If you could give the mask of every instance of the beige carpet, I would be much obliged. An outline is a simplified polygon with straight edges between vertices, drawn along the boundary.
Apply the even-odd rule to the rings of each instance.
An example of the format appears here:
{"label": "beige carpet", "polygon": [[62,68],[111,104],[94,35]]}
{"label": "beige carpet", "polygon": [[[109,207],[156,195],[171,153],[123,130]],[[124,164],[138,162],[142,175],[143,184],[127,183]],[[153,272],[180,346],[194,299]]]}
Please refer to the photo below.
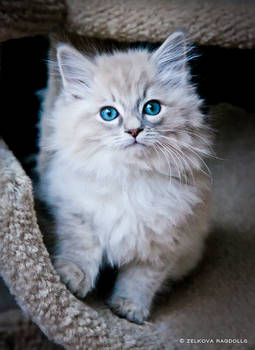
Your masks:
{"label": "beige carpet", "polygon": [[142,40],[158,42],[164,40],[173,30],[184,30],[195,44],[206,45],[219,45],[223,47],[229,47],[248,48],[255,47],[255,28],[254,24],[255,12],[255,2],[251,0],[159,0],[68,0],[31,0],[27,1],[21,0],[0,0],[0,41],[25,36],[48,33],[58,27],[79,34],[92,37],[104,38],[128,41],[138,41]]}

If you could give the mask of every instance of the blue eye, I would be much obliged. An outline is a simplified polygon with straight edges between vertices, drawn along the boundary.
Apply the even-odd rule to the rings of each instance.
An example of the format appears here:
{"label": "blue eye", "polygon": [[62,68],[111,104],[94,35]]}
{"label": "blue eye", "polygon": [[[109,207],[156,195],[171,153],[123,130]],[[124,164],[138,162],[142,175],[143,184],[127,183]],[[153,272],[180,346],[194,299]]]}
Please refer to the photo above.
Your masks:
{"label": "blue eye", "polygon": [[160,110],[161,110],[161,106],[159,102],[155,100],[151,100],[149,101],[144,105],[143,109],[143,113],[147,114],[148,115],[153,115],[151,116],[159,114]]}
{"label": "blue eye", "polygon": [[111,121],[118,117],[119,113],[118,112],[115,108],[108,106],[107,107],[103,107],[100,111],[100,116],[106,121]]}

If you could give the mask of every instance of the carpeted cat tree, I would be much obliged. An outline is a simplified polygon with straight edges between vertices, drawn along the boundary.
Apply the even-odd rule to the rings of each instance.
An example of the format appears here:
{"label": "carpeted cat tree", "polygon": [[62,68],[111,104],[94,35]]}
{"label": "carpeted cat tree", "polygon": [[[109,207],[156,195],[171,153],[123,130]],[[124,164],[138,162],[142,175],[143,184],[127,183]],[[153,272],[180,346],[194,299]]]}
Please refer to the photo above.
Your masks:
{"label": "carpeted cat tree", "polygon": [[[143,326],[132,324],[113,315],[100,301],[90,300],[81,301],[74,297],[60,281],[51,263],[37,223],[31,182],[14,156],[4,143],[0,140],[0,273],[24,313],[14,310],[0,314],[0,350],[14,349],[20,350],[55,349],[59,343],[66,349],[89,350],[98,349],[154,349],[255,349],[254,319],[255,305],[255,280],[254,276],[255,256],[255,221],[254,217],[255,195],[253,180],[255,165],[255,152],[254,148],[255,126],[254,117],[237,108],[223,104],[213,108],[210,113],[216,121],[218,132],[216,140],[216,150],[226,161],[215,161],[210,164],[214,179],[212,230],[204,260],[198,272],[175,287],[156,306],[149,321]],[[201,45],[219,45],[223,47],[255,48],[255,3],[251,1],[209,1],[143,0],[139,1],[97,0],[33,0],[29,1],[15,0],[2,0],[0,4],[0,41],[38,34],[51,33],[60,28],[86,36],[113,39],[124,41],[162,41],[174,29],[184,29],[192,40]],[[202,346],[198,339],[208,339]],[[9,117],[1,110],[1,118]],[[39,328],[51,342],[44,338]],[[38,329],[30,320],[37,324]]]}

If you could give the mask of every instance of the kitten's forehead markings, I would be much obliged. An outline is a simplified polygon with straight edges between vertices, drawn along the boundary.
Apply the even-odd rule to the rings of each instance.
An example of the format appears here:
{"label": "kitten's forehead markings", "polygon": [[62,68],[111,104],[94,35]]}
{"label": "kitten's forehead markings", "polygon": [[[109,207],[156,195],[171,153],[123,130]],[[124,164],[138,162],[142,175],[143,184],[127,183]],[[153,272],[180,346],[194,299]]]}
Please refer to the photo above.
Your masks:
{"label": "kitten's forehead markings", "polygon": [[112,101],[116,102],[118,99],[118,101],[121,105],[124,111],[126,111],[128,107],[134,116],[140,115],[142,112],[143,107],[146,102],[147,102],[146,98],[148,89],[149,89],[149,84],[143,85],[145,84],[138,86],[137,85],[136,89],[131,89],[122,95],[117,98],[113,97],[116,98]]}
{"label": "kitten's forehead markings", "polygon": [[134,108],[136,111],[140,111],[140,105],[142,104],[143,100],[140,96],[137,100],[136,105]]}
{"label": "kitten's forehead markings", "polygon": [[116,99],[113,93],[111,93],[111,98],[114,103],[116,102]]}
{"label": "kitten's forehead markings", "polygon": [[[139,101],[138,110],[139,108],[139,107],[143,107],[143,106],[147,101],[147,99],[148,91],[150,87],[150,83],[148,82],[142,86],[142,91],[140,99],[138,99]],[[142,106],[141,105],[142,103]]]}
{"label": "kitten's forehead markings", "polygon": [[128,115],[133,118],[140,120],[144,104],[147,102],[146,98],[148,89],[150,88],[152,84],[151,77],[149,77],[147,70],[143,67],[141,71],[137,75],[137,68],[134,61],[127,60],[125,65],[120,65],[117,60],[114,67],[107,65],[104,72],[104,65],[101,66],[103,74],[101,78],[107,83],[106,88],[109,94],[107,100],[109,97],[109,102],[106,102],[106,105],[114,104],[114,107],[117,108],[120,114],[124,118],[129,118]]}

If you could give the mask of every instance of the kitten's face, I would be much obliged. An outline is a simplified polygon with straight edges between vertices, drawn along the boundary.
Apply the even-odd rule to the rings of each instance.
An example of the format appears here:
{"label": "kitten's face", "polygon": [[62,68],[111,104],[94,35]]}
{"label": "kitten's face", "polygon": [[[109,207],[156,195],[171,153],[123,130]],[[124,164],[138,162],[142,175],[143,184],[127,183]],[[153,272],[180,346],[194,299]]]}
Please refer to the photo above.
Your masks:
{"label": "kitten's face", "polygon": [[[104,55],[98,56],[92,61],[84,57],[74,49],[64,45],[60,46],[58,50],[58,61],[63,81],[64,93],[57,106],[58,116],[55,120],[56,137],[62,148],[69,149],[70,153],[84,155],[84,162],[88,156],[94,156],[102,153],[106,156],[110,154],[130,163],[138,159],[156,161],[164,163],[164,167],[172,167],[181,172],[188,162],[187,157],[192,154],[190,150],[197,143],[201,142],[201,138],[195,136],[195,131],[202,127],[202,117],[198,109],[200,102],[188,80],[188,73],[185,66],[186,60],[183,34],[175,33],[155,52],[151,53],[146,50],[132,50],[125,52],[118,52],[112,55]],[[197,160],[194,156],[194,165]]]}
{"label": "kitten's face", "polygon": [[147,52],[143,51],[130,52],[124,53],[119,53],[112,56],[99,56],[96,62],[98,68],[95,75],[94,88],[99,93],[94,103],[97,107],[97,112],[94,119],[100,124],[105,136],[107,140],[107,145],[114,150],[125,150],[127,152],[142,152],[152,145],[151,137],[149,137],[149,131],[153,129],[160,124],[165,113],[166,106],[164,103],[164,96],[160,91],[156,79],[156,74],[155,67],[150,60]]}

